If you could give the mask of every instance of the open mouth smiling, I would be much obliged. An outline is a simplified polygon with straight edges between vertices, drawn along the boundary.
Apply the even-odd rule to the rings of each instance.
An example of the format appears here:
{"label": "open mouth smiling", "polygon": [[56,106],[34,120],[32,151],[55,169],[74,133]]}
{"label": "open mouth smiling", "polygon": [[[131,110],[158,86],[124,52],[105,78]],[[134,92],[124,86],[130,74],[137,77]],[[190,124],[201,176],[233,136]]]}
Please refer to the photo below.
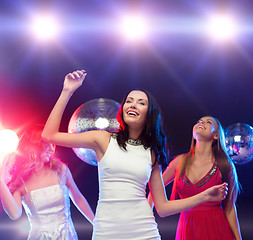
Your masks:
{"label": "open mouth smiling", "polygon": [[131,110],[127,112],[128,115],[132,116],[136,116],[140,115],[136,112]]}

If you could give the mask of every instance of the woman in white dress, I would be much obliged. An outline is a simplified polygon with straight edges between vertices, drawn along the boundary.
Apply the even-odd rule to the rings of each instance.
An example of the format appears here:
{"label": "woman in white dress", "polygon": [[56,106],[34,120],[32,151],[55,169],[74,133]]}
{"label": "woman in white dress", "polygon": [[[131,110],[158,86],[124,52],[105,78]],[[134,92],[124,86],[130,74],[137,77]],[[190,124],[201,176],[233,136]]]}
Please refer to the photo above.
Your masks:
{"label": "woman in white dress", "polygon": [[87,219],[91,224],[94,218],[94,215],[88,203],[77,187],[74,181],[70,171],[67,166],[58,159],[54,157],[55,145],[48,143],[41,139],[41,135],[43,126],[36,125],[26,130],[23,134],[19,142],[17,153],[11,156],[14,160],[10,173],[11,179],[6,185],[4,175],[4,168],[2,165],[0,172],[0,195],[3,207],[5,211],[12,220],[18,219],[22,213],[22,205],[23,205],[31,226],[28,239],[33,240],[67,240],[69,239],[74,240],[78,239],[71,217],[70,210],[70,197],[79,210]]}
{"label": "woman in white dress", "polygon": [[93,240],[120,240],[118,239],[134,240],[161,239],[154,217],[146,198],[145,188],[148,182],[158,214],[163,217],[180,212],[207,201],[213,201],[224,198],[226,194],[226,184],[216,186],[188,199],[172,201],[167,201],[161,176],[161,164],[166,161],[166,138],[162,129],[162,123],[160,110],[154,98],[147,92],[136,90],[129,93],[123,101],[118,116],[118,120],[120,124],[120,128],[117,133],[111,134],[105,131],[96,130],[79,133],[69,133],[59,132],[59,128],[63,112],[72,94],[81,86],[86,74],[84,70],[69,73],[65,78],[64,85],[61,94],[46,123],[42,136],[46,141],[66,147],[77,148],[83,147],[92,149],[96,152],[98,160],[99,184],[99,198],[94,223]]}

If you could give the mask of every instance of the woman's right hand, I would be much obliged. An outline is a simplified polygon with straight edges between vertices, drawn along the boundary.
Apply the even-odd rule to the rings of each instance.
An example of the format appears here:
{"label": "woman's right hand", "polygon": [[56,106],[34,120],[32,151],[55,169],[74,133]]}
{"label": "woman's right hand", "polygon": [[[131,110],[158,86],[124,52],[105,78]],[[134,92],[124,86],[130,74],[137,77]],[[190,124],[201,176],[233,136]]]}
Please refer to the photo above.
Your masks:
{"label": "woman's right hand", "polygon": [[77,70],[73,72],[66,75],[65,78],[63,88],[64,91],[67,91],[71,93],[75,92],[82,84],[87,74],[85,71],[86,70]]}

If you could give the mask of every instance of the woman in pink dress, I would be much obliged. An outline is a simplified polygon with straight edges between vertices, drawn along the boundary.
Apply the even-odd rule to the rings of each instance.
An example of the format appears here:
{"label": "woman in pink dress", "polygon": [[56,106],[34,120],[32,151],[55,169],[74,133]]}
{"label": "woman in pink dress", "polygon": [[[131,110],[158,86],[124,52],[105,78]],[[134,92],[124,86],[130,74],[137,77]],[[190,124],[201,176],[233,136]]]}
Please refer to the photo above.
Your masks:
{"label": "woman in pink dress", "polygon": [[224,131],[219,121],[211,116],[204,116],[193,126],[193,135],[191,147],[189,152],[178,156],[171,162],[163,174],[164,185],[166,185],[174,180],[171,199],[174,199],[178,197],[182,199],[195,195],[210,187],[224,182],[228,182],[228,194],[225,200],[216,202],[203,203],[180,214],[176,235],[176,240],[230,240],[234,239],[238,240],[242,239],[235,204],[239,188],[236,170],[234,165],[226,151]]}

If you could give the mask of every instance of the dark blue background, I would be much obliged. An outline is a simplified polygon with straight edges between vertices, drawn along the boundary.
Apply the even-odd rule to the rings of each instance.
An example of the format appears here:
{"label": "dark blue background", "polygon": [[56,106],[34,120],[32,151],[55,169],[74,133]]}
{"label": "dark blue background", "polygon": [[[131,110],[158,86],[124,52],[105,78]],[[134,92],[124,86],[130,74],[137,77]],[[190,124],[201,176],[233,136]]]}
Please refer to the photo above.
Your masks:
{"label": "dark blue background", "polygon": [[[73,96],[64,114],[61,129],[66,131],[70,117],[77,108],[86,101],[97,98],[110,98],[120,103],[126,91],[137,88],[146,89],[153,93],[160,105],[164,115],[164,124],[170,147],[170,157],[188,151],[190,146],[192,126],[201,117],[206,114],[216,116],[225,128],[237,122],[253,125],[253,86],[252,75],[253,71],[252,16],[253,3],[249,1],[196,1],[115,1],[23,1],[1,1],[0,6],[0,121],[3,126],[17,131],[29,123],[45,123],[48,116],[60,92],[64,76],[71,71],[84,68],[88,73],[85,83]],[[239,18],[242,26],[247,26],[249,31],[243,32],[232,41],[224,43],[215,43],[203,34],[195,33],[192,22],[204,22],[208,15],[217,11],[224,11],[232,13]],[[57,151],[58,156],[69,165],[77,184],[95,211],[98,192],[97,168],[84,163],[69,149],[59,147]],[[253,162],[237,166],[238,176],[244,190],[238,199],[238,214],[244,239],[253,239],[253,233],[250,227],[253,223],[253,194],[252,183]],[[140,12],[148,18],[153,31],[143,42],[129,43],[113,28],[125,12]],[[55,13],[63,26],[60,36],[52,43],[37,42],[27,29],[31,20],[31,16],[42,11]],[[1,239],[26,239],[27,229],[22,237],[18,229],[23,220],[12,222],[1,209],[0,219]],[[156,216],[163,239],[170,239],[174,237],[178,215],[162,219]],[[89,224],[72,205],[72,213],[74,222],[81,239],[90,239],[92,229]],[[173,19],[181,19],[181,24],[189,31],[173,32],[168,30],[175,23]],[[166,29],[155,31],[156,27]],[[167,190],[169,196],[170,186]],[[25,213],[22,218],[26,220]]]}

